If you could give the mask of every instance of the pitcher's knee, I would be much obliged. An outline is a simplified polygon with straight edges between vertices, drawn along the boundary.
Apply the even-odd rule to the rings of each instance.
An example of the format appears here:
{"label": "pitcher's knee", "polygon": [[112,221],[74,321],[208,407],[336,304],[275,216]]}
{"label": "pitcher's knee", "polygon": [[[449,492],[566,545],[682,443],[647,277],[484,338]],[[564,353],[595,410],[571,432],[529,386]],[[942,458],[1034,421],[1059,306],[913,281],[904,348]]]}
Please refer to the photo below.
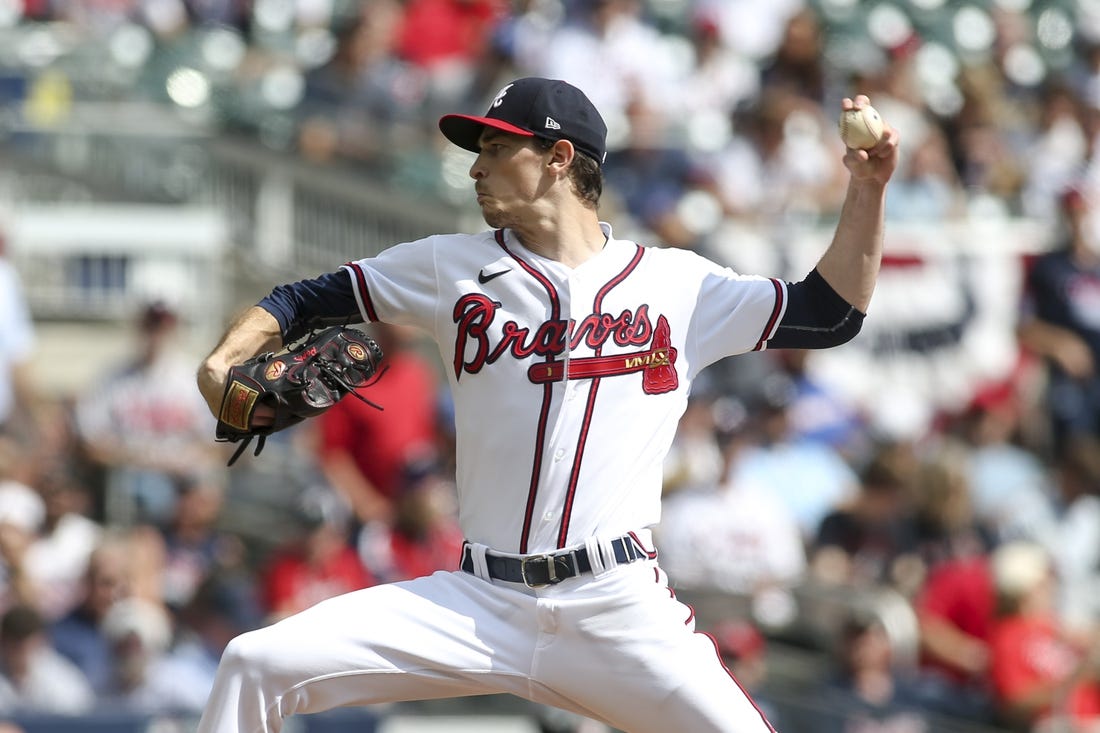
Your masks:
{"label": "pitcher's knee", "polygon": [[278,670],[280,665],[279,656],[279,646],[269,639],[265,629],[258,629],[238,635],[229,642],[222,653],[220,664],[228,673],[237,673],[249,677],[267,677]]}

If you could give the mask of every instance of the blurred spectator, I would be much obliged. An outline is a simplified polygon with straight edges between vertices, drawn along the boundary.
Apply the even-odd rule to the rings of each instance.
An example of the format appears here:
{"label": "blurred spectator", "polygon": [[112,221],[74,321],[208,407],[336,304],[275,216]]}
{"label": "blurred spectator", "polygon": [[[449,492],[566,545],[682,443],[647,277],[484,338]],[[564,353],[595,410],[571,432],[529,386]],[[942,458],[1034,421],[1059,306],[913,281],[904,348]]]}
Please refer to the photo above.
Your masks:
{"label": "blurred spectator", "polygon": [[364,567],[356,551],[349,543],[349,524],[344,508],[335,497],[320,487],[307,491],[294,518],[298,521],[294,534],[266,560],[260,570],[263,611],[267,622],[279,620],[334,596],[373,585],[377,582]]}
{"label": "blurred spectator", "polygon": [[989,639],[994,620],[995,598],[988,556],[983,554],[949,559],[930,569],[913,602],[918,619],[920,652],[919,673],[922,698],[929,708],[939,713],[977,720],[987,719],[991,712],[988,679],[990,654]]}
{"label": "blurred spectator", "polygon": [[55,621],[70,612],[80,601],[81,589],[91,553],[97,544],[103,531],[102,525],[90,518],[91,500],[88,490],[73,473],[59,465],[41,474],[37,488],[44,501],[44,513],[42,525],[36,537],[28,548],[25,559],[25,569],[36,590],[37,606],[49,622]]}
{"label": "blurred spectator", "polygon": [[564,80],[579,87],[600,111],[608,125],[608,149],[614,151],[630,133],[626,121],[629,108],[662,109],[662,100],[673,97],[679,69],[670,48],[661,35],[645,17],[641,0],[590,0],[573,5],[575,9],[560,26],[551,32],[537,66],[529,71],[535,75]]}
{"label": "blurred spectator", "polygon": [[924,137],[924,142],[909,152],[906,163],[897,181],[897,189],[892,188],[886,207],[886,218],[891,221],[923,222],[940,221],[956,218],[965,211],[965,193],[952,160],[947,138],[939,127],[926,126],[927,132]]}
{"label": "blurred spectator", "polygon": [[225,457],[210,438],[214,433],[214,421],[194,383],[194,366],[185,358],[176,341],[179,322],[178,313],[161,301],[145,305],[136,323],[137,346],[128,362],[108,375],[81,397],[75,409],[79,434],[91,460],[104,471],[105,508],[107,521],[127,523],[139,520],[162,522],[170,516],[176,494],[175,482],[191,473],[220,467]]}
{"label": "blurred spectator", "polygon": [[809,6],[801,8],[786,20],[778,48],[761,65],[761,85],[773,89],[785,89],[820,105],[827,104],[827,63],[824,57],[825,33],[817,10]]}
{"label": "blurred spectator", "polygon": [[967,66],[961,69],[958,85],[963,95],[963,106],[953,120],[953,154],[962,185],[968,190],[971,201],[981,198],[986,205],[982,210],[995,216],[1008,216],[1017,205],[1024,182],[1024,172],[1019,158],[1015,153],[1010,135],[1019,116],[1016,110],[1019,106],[1005,92],[1005,80],[999,72],[988,67]]}
{"label": "blurred spectator", "polygon": [[723,478],[725,460],[717,433],[718,427],[715,422],[716,396],[700,389],[697,383],[688,399],[688,404],[678,424],[676,434],[664,462],[664,474],[663,493],[666,497],[681,490],[708,489],[717,485]]}
{"label": "blurred spectator", "polygon": [[[623,109],[630,131],[623,147],[609,152],[604,168],[606,184],[621,201],[627,213],[657,239],[657,244],[696,250],[700,245],[700,238],[706,231],[702,222],[683,210],[682,203],[692,192],[709,192],[715,188],[708,170],[694,160],[673,136],[674,130],[663,108],[650,106],[639,98],[635,98]],[[715,198],[715,209],[719,206]]]}
{"label": "blurred spectator", "polygon": [[[895,128],[906,132],[906,149],[902,151],[896,178],[903,179],[916,174],[910,172],[910,156],[924,149],[925,145],[946,145],[952,170],[949,175],[960,188],[958,193],[962,195],[961,182],[958,178],[953,136],[944,130],[952,125],[951,115],[940,110],[935,113],[928,106],[919,62],[925,42],[916,31],[898,37],[890,47],[882,48],[876,43],[855,46],[860,49],[849,57],[850,74],[846,88],[837,91],[849,96],[855,93],[866,94],[883,117]],[[934,151],[933,160],[939,156],[940,151]],[[894,206],[887,200],[888,212]],[[943,138],[939,141],[935,140],[936,135]]]}
{"label": "blurred spectator", "polygon": [[468,69],[475,64],[478,56],[485,49],[489,31],[506,9],[502,0],[411,0],[404,3],[404,12],[398,36],[398,52],[401,57],[425,69],[430,69],[451,65]]}
{"label": "blurred spectator", "polygon": [[377,0],[361,5],[358,13],[337,30],[335,51],[331,60],[307,74],[303,101],[296,111],[299,118],[298,149],[305,158],[322,163],[338,159],[355,162],[376,162],[385,151],[409,145],[410,128],[422,114],[421,107],[428,92],[424,73],[398,58],[396,51],[401,20],[401,4],[395,0]]}
{"label": "blurred spectator", "polygon": [[398,30],[396,50],[397,55],[425,72],[428,85],[428,100],[433,110],[451,106],[463,98],[473,81],[478,63],[490,47],[490,33],[507,8],[504,0],[407,0],[404,4],[403,18]]}
{"label": "blurred spectator", "polygon": [[2,456],[11,446],[0,440],[0,592],[0,610],[19,603],[36,607],[38,589],[32,577],[27,571],[26,562],[28,550],[39,535],[45,515],[45,504],[38,492],[18,481],[5,477],[5,461],[11,461],[15,456]]}
{"label": "blurred spectator", "polygon": [[218,473],[211,475],[195,476],[180,481],[173,514],[162,528],[156,529],[157,535],[153,541],[163,544],[163,567],[159,569],[163,598],[170,609],[178,610],[186,606],[195,592],[211,574],[218,570],[237,567],[244,562],[245,549],[240,538],[220,529],[218,522],[225,499],[224,477]]}
{"label": "blurred spectator", "polygon": [[40,613],[31,606],[15,605],[5,611],[0,619],[0,713],[49,713],[76,715],[87,712],[94,706],[95,698],[89,682],[75,666],[53,648],[46,630],[46,623]]}
{"label": "blurred spectator", "polygon": [[213,27],[231,27],[244,32],[249,25],[249,11],[252,4],[249,0],[181,0],[191,25],[196,28]]}
{"label": "blurred spectator", "polygon": [[755,101],[735,114],[734,136],[725,147],[707,160],[723,209],[727,214],[782,227],[791,220],[812,221],[839,211],[845,171],[838,155],[834,120],[826,118],[821,106],[784,88],[764,87]]}
{"label": "blurred spectator", "polygon": [[842,733],[850,731],[902,731],[917,733],[935,730],[934,726],[918,695],[915,682],[904,669],[900,668],[894,652],[893,643],[881,620],[865,609],[855,608],[843,622],[832,654],[833,676],[823,683],[821,694],[835,713],[805,722],[816,731]]}
{"label": "blurred spectator", "polygon": [[918,553],[925,568],[933,568],[947,560],[986,554],[995,542],[984,526],[977,521],[971,496],[969,454],[964,446],[945,441],[932,446],[922,457],[914,479],[914,523]]}
{"label": "blurred spectator", "polygon": [[1083,119],[1083,101],[1067,81],[1053,76],[1043,85],[1037,107],[1038,115],[1035,126],[1020,156],[1026,175],[1021,197],[1021,209],[1024,214],[1049,222],[1056,222],[1061,214],[1060,196],[1074,181],[1086,164],[1090,146]]}
{"label": "blurred spectator", "polygon": [[909,575],[895,584],[905,595],[914,597],[920,631],[922,691],[930,708],[943,713],[979,719],[988,713],[988,690],[985,677],[989,658],[987,645],[993,613],[993,597],[986,558],[995,541],[975,519],[970,495],[968,454],[956,444],[935,444],[922,458],[914,479],[915,514],[913,522],[916,560]]}
{"label": "blurred spectator", "polygon": [[199,716],[210,694],[218,662],[225,647],[232,638],[261,624],[262,618],[252,579],[238,572],[216,571],[204,579],[177,615],[179,621],[175,640],[167,653],[160,657],[149,671],[147,685],[155,696],[150,699],[160,712]]}
{"label": "blurred spectator", "polygon": [[773,0],[767,3],[761,3],[754,0],[695,0],[698,7],[713,14],[728,45],[749,57],[759,64],[763,63],[775,53],[782,41],[788,20],[808,4],[803,0]]}
{"label": "blurred spectator", "polygon": [[[80,448],[73,417],[73,394],[60,394],[49,397],[40,395],[36,404],[35,435],[33,444],[21,448],[16,464],[19,480],[31,486],[38,487],[53,483],[55,474],[65,474],[78,483],[79,491],[90,492],[85,476],[87,468]],[[85,505],[83,510],[91,514],[95,507],[90,503]]]}
{"label": "blurred spectator", "polygon": [[815,578],[830,584],[866,587],[882,584],[896,586],[906,582],[903,578],[908,571],[906,563],[914,558],[916,540],[909,498],[912,484],[914,463],[910,447],[905,444],[881,445],[860,473],[859,491],[852,501],[829,512],[821,521],[810,549],[812,571]]}
{"label": "blurred spectator", "polygon": [[1021,390],[1016,377],[979,389],[965,410],[955,420],[951,432],[964,442],[970,452],[968,479],[976,520],[986,527],[995,541],[999,541],[1034,536],[1037,529],[1053,521],[1054,507],[1046,469],[1036,452],[1025,447],[1022,423],[1025,417],[1024,397],[1016,393]]}
{"label": "blurred spectator", "polygon": [[102,702],[113,709],[142,713],[163,712],[178,712],[169,708],[169,700],[175,698],[171,691],[184,680],[157,680],[152,672],[163,657],[172,639],[172,624],[168,612],[162,605],[138,597],[130,597],[114,603],[102,620],[102,631],[112,650],[113,676]]}
{"label": "blurred spectator", "polygon": [[1095,207],[1088,192],[1077,188],[1066,189],[1061,198],[1061,211],[1066,232],[1056,249],[1039,255],[1028,270],[1018,332],[1021,345],[1045,360],[1049,368],[1046,401],[1051,423],[1051,445],[1056,449],[1076,434],[1100,435],[1100,311],[1094,306],[1100,296],[1100,240],[1095,222]]}
{"label": "blurred spectator", "polygon": [[750,441],[733,464],[727,480],[733,486],[758,486],[779,501],[795,520],[807,545],[811,542],[825,516],[856,496],[859,484],[858,477],[842,456],[830,447],[818,442],[792,439],[789,413],[795,394],[793,383],[784,374],[773,374],[764,380],[750,402],[752,417]]}
{"label": "blurred spectator", "polygon": [[1055,491],[1055,511],[1049,522],[1037,527],[1031,538],[1047,551],[1059,580],[1058,613],[1070,627],[1080,631],[1087,631],[1100,624],[1100,439],[1093,436],[1078,436],[1071,439],[1061,452],[1060,458],[1053,467]]}
{"label": "blurred spectator", "polygon": [[655,530],[661,549],[661,563],[675,587],[719,591],[758,597],[778,590],[784,592],[795,586],[802,578],[806,567],[806,556],[802,534],[789,507],[776,497],[774,488],[740,476],[737,468],[747,447],[744,424],[724,427],[719,438],[724,460],[723,478],[715,483],[675,492],[663,500],[662,521]]}
{"label": "blurred spectator", "polygon": [[548,38],[558,29],[565,11],[563,4],[555,0],[510,0],[510,11],[500,17],[492,32],[491,41],[491,53],[482,58],[482,66],[470,90],[470,98],[480,101],[477,106],[480,111],[483,106],[482,102],[490,101],[502,86],[512,80],[534,73],[541,65],[548,48]]}
{"label": "blurred spectator", "polygon": [[676,86],[677,96],[675,100],[662,101],[662,106],[669,107],[669,114],[679,114],[688,128],[688,143],[707,151],[712,146],[722,142],[722,138],[703,140],[697,139],[691,132],[697,124],[700,130],[714,131],[713,125],[718,122],[728,129],[732,112],[755,97],[760,91],[760,72],[756,65],[737,49],[729,45],[722,33],[717,10],[697,9],[690,13],[685,34],[693,47],[692,65]]}
{"label": "blurred spectator", "polygon": [[452,570],[457,568],[464,538],[457,524],[457,507],[454,482],[441,473],[441,467],[433,458],[412,462],[405,470],[401,489],[395,500],[393,520],[389,522],[374,521],[364,526],[357,539],[359,556],[370,575],[380,582],[394,582],[428,575],[438,570]]}
{"label": "blurred spectator", "polygon": [[50,629],[51,640],[57,650],[78,667],[88,680],[97,695],[106,694],[114,681],[114,657],[110,642],[104,632],[102,625],[107,614],[116,603],[132,594],[131,571],[132,546],[124,535],[110,533],[103,536],[89,558],[84,579],[83,595],[77,607],[63,618],[53,623]]}
{"label": "blurred spectator", "polygon": [[5,255],[5,243],[0,232],[0,432],[12,433],[26,441],[33,436],[36,396],[31,373],[31,361],[36,345],[36,334],[19,273]]}
{"label": "blurred spectator", "polygon": [[792,435],[795,439],[821,442],[836,450],[850,462],[854,462],[864,457],[871,448],[868,444],[868,432],[865,420],[855,405],[837,390],[817,377],[813,370],[813,351],[805,349],[783,349],[771,352],[779,368],[793,380],[794,393],[789,411],[789,417]]}
{"label": "blurred spectator", "polygon": [[998,603],[997,620],[991,635],[991,674],[1000,716],[1008,724],[1034,730],[1091,730],[1100,722],[1100,661],[1095,643],[1091,648],[1082,648],[1067,635],[1056,614],[1057,582],[1049,556],[1039,546],[1024,542],[1012,542],[999,547],[991,558]]}
{"label": "blurred spectator", "polygon": [[379,323],[371,325],[371,332],[384,352],[385,369],[380,378],[364,390],[364,394],[382,410],[355,399],[345,399],[318,418],[320,431],[319,464],[327,480],[350,504],[356,521],[364,523],[379,519],[387,520],[392,516],[394,499],[400,489],[404,468],[411,462],[434,453],[439,439],[437,432],[437,399],[440,383],[434,366],[415,349],[416,332],[404,327]]}
{"label": "blurred spectator", "polygon": [[113,32],[133,18],[140,18],[141,12],[142,0],[49,0],[52,18],[56,20],[66,21],[88,33],[101,39],[107,38]]}

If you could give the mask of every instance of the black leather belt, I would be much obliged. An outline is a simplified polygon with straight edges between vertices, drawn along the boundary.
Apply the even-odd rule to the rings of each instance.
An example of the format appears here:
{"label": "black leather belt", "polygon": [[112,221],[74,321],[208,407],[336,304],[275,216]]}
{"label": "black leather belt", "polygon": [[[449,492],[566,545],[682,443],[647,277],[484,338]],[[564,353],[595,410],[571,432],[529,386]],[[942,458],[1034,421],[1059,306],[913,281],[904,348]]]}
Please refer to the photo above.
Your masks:
{"label": "black leather belt", "polygon": [[[524,584],[533,588],[556,584],[581,574],[590,572],[592,568],[587,549],[583,547],[575,550],[521,557],[499,555],[486,551],[486,563],[489,576],[494,579]],[[625,564],[648,556],[628,534],[610,541],[618,565]],[[463,548],[462,570],[475,575],[473,554],[468,545]]]}

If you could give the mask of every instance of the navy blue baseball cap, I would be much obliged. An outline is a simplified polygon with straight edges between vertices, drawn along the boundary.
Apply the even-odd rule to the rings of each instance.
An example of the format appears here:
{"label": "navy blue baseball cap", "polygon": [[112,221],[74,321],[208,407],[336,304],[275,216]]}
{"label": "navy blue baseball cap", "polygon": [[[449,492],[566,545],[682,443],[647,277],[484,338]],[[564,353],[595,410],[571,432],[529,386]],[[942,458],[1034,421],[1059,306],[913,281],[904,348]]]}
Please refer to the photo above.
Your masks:
{"label": "navy blue baseball cap", "polygon": [[601,115],[582,91],[564,81],[535,77],[516,79],[499,91],[484,117],[449,113],[439,119],[439,128],[446,138],[463,149],[479,153],[478,141],[486,126],[517,135],[542,138],[553,141],[567,139],[579,150],[602,164],[605,158],[607,127]]}

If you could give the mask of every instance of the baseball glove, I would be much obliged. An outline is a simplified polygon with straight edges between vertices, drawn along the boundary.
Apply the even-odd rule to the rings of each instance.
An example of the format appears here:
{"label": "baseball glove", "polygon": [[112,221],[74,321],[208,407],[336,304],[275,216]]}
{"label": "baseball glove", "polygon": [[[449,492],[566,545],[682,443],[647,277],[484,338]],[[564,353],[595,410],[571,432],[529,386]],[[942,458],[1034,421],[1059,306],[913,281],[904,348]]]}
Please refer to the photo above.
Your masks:
{"label": "baseball glove", "polygon": [[[243,442],[227,463],[231,466],[254,438],[259,438],[254,454],[259,456],[268,435],[325,412],[349,393],[378,409],[383,409],[355,391],[375,376],[383,356],[381,349],[371,337],[360,330],[343,326],[334,326],[306,336],[301,342],[285,351],[264,353],[230,368],[216,427],[216,440],[223,442]],[[274,417],[268,425],[252,426],[252,419],[258,405],[268,405],[274,410]]]}

